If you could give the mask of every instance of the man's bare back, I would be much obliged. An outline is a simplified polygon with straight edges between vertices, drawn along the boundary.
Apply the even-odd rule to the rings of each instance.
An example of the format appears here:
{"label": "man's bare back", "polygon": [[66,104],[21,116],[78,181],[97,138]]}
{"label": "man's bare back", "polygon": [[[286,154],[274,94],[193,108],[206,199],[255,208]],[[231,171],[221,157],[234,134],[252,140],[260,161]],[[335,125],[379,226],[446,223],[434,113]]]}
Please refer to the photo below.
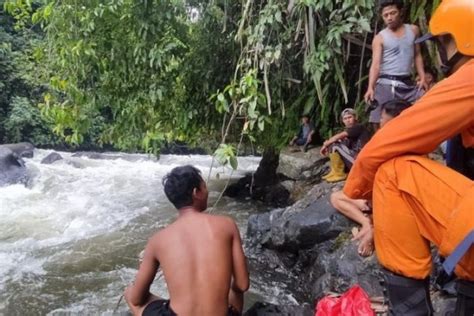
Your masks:
{"label": "man's bare back", "polygon": [[126,299],[134,315],[141,315],[148,304],[157,298],[149,293],[149,289],[159,267],[163,270],[170,297],[169,308],[178,315],[227,315],[230,304],[237,311],[241,312],[243,301],[243,292],[247,290],[249,285],[249,280],[245,257],[243,252],[238,228],[232,219],[222,216],[212,215],[201,213],[207,205],[207,189],[203,181],[202,187],[193,193],[193,205],[180,208],[178,219],[170,225],[151,237],[145,249],[145,254],[134,284],[126,292]]}
{"label": "man's bare back", "polygon": [[235,243],[236,248],[240,248],[240,237],[234,222],[229,218],[194,212],[190,212],[180,218],[166,229],[156,234],[151,240],[151,246],[161,265],[168,287],[172,309],[179,315],[225,315],[228,307],[228,295],[231,283],[234,264],[241,264],[244,259],[242,253],[235,253],[235,259],[231,247]]}

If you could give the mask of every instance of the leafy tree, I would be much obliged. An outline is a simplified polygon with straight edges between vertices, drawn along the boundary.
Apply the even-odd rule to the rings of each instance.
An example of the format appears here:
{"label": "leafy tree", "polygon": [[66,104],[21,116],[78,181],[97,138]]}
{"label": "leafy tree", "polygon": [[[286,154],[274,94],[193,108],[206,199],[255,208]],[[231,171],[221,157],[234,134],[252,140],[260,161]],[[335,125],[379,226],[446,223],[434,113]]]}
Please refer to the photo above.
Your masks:
{"label": "leafy tree", "polygon": [[[55,132],[71,143],[81,143],[93,125],[97,129],[99,143],[109,143],[121,149],[135,149],[157,150],[164,141],[181,140],[196,142],[212,141],[238,143],[249,141],[265,148],[283,146],[294,131],[301,113],[311,114],[324,136],[338,125],[340,109],[350,105],[362,110],[361,97],[366,85],[372,36],[381,26],[374,0],[246,0],[238,1],[216,0],[110,0],[105,3],[99,0],[62,1],[40,0],[35,8],[29,0],[6,0],[5,7],[17,20],[20,25],[41,25],[46,37],[36,45],[33,54],[37,62],[39,80],[49,84],[42,105],[42,113],[47,119],[55,122]],[[440,1],[415,0],[407,4],[407,16],[424,30],[430,14]],[[227,153],[222,160],[230,161],[232,147],[220,146],[219,155]]]}
{"label": "leafy tree", "polygon": [[47,122],[42,118],[36,105],[45,90],[37,79],[35,68],[30,56],[32,48],[40,40],[41,36],[36,28],[15,28],[15,20],[2,10],[4,2],[0,0],[0,86],[1,90],[0,99],[0,142],[8,142],[29,141],[39,145],[46,145],[57,141],[49,127],[52,122]]}

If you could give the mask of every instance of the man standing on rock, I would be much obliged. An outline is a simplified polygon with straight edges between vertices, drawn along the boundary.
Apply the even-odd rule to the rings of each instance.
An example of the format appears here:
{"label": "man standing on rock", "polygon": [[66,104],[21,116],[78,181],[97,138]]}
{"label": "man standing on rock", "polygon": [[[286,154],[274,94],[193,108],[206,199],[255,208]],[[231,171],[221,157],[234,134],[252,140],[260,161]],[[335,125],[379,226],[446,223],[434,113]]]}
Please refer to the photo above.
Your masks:
{"label": "man standing on rock", "polygon": [[378,132],[360,153],[349,175],[343,191],[349,197],[355,199],[373,199],[374,237],[378,260],[384,268],[384,279],[389,301],[390,315],[431,315],[433,311],[429,294],[429,277],[432,266],[430,244],[437,245],[441,256],[447,257],[444,266],[449,273],[454,269],[459,280],[457,286],[458,297],[455,315],[474,315],[474,218],[473,214],[474,196],[474,181],[443,165],[423,156],[434,150],[441,142],[458,134],[462,135],[463,145],[470,149],[470,156],[466,158],[470,167],[474,169],[474,69],[474,0],[443,0],[430,21],[431,34],[425,35],[422,40],[430,38],[436,42],[443,67],[448,77],[434,86],[416,103]]}
{"label": "man standing on rock", "polygon": [[[175,168],[163,179],[164,190],[167,197],[179,211],[178,219],[170,225],[157,233],[149,240],[145,249],[144,257],[134,283],[125,292],[125,298],[134,316],[159,315],[168,316],[223,315],[234,316],[241,314],[243,306],[243,293],[249,288],[249,275],[238,229],[233,220],[227,217],[203,214],[207,207],[208,191],[206,185],[197,169],[189,165]],[[159,267],[161,267],[166,281],[170,299],[166,300],[154,296],[149,290]]]}
{"label": "man standing on rock", "polygon": [[[369,74],[369,82],[367,91],[364,97],[365,101],[369,104],[376,100],[378,104],[376,108],[371,111],[369,121],[377,130],[379,126],[381,111],[381,105],[393,99],[402,99],[412,104],[423,94],[422,88],[427,89],[422,55],[419,45],[415,44],[415,39],[421,34],[417,26],[403,23],[403,0],[380,0],[380,12],[386,27],[374,37],[372,45],[372,61]],[[418,80],[417,85],[413,82],[411,76],[414,63],[418,74]]]}

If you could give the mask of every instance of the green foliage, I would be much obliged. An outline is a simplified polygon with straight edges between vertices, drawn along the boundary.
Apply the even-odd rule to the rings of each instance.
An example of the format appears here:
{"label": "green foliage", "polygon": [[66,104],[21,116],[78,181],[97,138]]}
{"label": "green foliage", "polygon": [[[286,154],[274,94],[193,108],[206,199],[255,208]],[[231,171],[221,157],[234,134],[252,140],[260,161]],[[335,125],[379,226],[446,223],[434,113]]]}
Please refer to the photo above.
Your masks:
{"label": "green foliage", "polygon": [[[46,39],[37,46],[34,54],[38,65],[42,65],[40,72],[42,80],[49,83],[50,90],[41,106],[44,114],[56,122],[55,132],[72,144],[82,143],[94,121],[99,117],[105,118],[100,141],[112,144],[120,149],[157,148],[165,137],[165,126],[170,131],[177,112],[172,101],[180,64],[187,48],[183,42],[187,35],[183,20],[185,16],[184,8],[176,1],[149,1],[117,0],[104,3],[100,1],[44,1],[41,7],[32,14],[32,23],[41,23],[46,33]],[[14,6],[17,2],[11,1],[7,8],[15,13],[23,7]]]}
{"label": "green foliage", "polygon": [[[216,152],[222,162],[233,164],[230,159],[237,152],[242,141],[254,143],[261,147],[283,147],[295,133],[301,113],[310,114],[321,135],[326,136],[339,125],[339,114],[342,107],[352,106],[362,110],[361,100],[366,84],[371,52],[369,43],[374,32],[380,29],[380,20],[376,11],[375,0],[247,0],[239,1],[217,0],[111,0],[106,2],[98,0],[42,0],[33,3],[29,0],[6,0],[5,7],[18,21],[17,27],[42,28],[45,37],[24,50],[24,58],[17,69],[23,69],[22,81],[33,82],[42,87],[41,113],[46,122],[54,122],[54,132],[73,145],[89,141],[103,145],[111,144],[119,149],[157,151],[164,142],[176,140],[192,143],[214,142],[240,144],[231,150],[221,146]],[[440,1],[414,0],[407,5],[407,17],[426,31],[429,16]],[[11,52],[9,41],[1,41],[0,57]],[[9,116],[5,111],[0,113],[4,119]],[[5,87],[10,83],[0,81]]]}
{"label": "green foliage", "polygon": [[39,109],[33,105],[31,103],[26,97],[13,97],[11,101],[11,109],[7,118],[4,122],[5,129],[8,142],[15,142],[28,141],[38,146],[55,145],[60,143],[58,139],[53,135],[48,127],[51,124],[47,122],[41,117]]}
{"label": "green foliage", "polygon": [[215,153],[215,156],[217,160],[221,165],[225,165],[230,164],[230,165],[234,170],[238,168],[238,163],[236,155],[236,151],[235,147],[231,145],[221,144]]}
{"label": "green foliage", "polygon": [[15,20],[2,10],[4,2],[0,0],[0,87],[2,92],[0,96],[0,143],[9,142],[30,141],[39,146],[51,144],[57,141],[50,129],[50,124],[40,117],[40,113],[35,104],[41,96],[42,88],[37,78],[34,65],[29,56],[34,45],[40,40],[40,36],[35,29],[27,28],[15,28]]}

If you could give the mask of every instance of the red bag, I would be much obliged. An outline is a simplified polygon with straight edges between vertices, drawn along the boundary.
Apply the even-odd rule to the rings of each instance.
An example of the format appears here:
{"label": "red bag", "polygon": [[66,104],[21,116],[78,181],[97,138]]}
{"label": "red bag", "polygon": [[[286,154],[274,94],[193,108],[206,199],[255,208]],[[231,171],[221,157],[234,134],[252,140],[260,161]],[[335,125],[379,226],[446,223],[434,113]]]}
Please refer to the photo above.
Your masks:
{"label": "red bag", "polygon": [[326,296],[321,300],[318,303],[316,307],[315,316],[375,316],[375,312],[371,309],[371,303],[369,298],[365,291],[359,286],[355,285],[338,298]]}

